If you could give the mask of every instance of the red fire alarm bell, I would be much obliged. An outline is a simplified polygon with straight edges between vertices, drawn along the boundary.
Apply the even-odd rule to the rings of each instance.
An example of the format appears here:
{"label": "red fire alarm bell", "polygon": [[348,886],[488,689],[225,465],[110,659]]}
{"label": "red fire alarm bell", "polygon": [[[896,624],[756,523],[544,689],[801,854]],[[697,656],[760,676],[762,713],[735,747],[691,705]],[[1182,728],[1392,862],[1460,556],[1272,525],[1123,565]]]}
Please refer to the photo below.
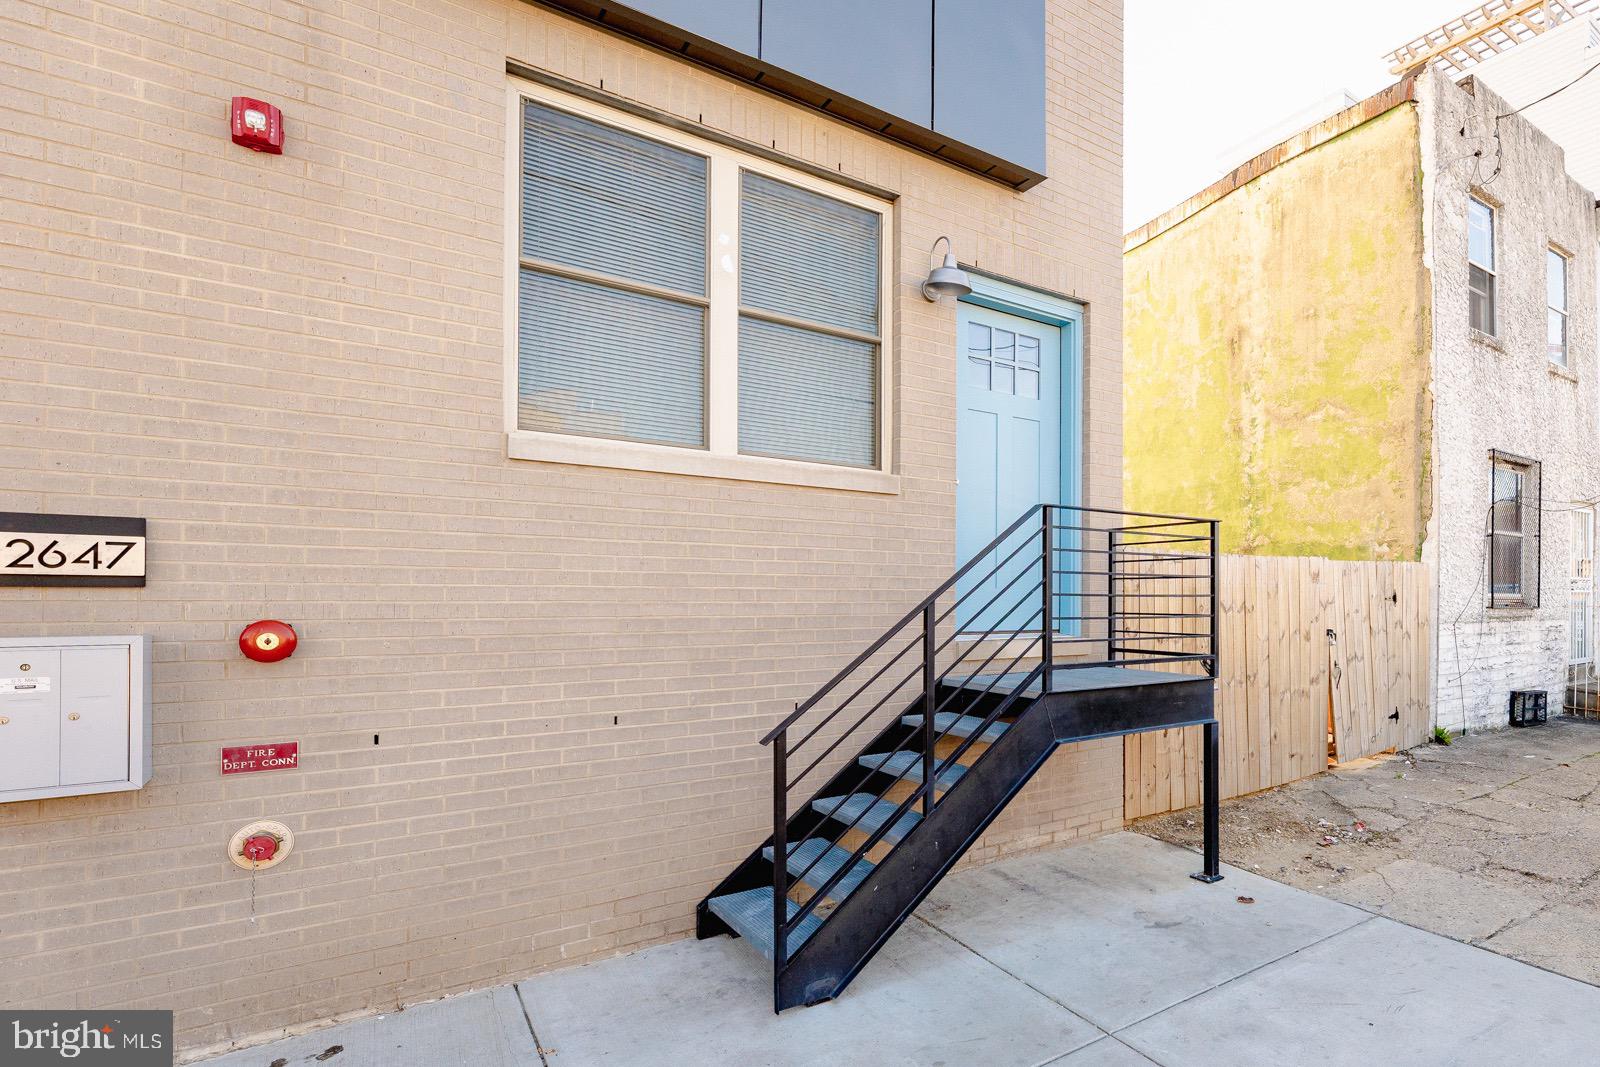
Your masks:
{"label": "red fire alarm bell", "polygon": [[240,649],[247,658],[259,662],[276,662],[287,658],[293,654],[297,644],[297,634],[290,625],[276,620],[263,620],[252,623],[244,629],[239,638]]}
{"label": "red fire alarm bell", "polygon": [[281,110],[273,105],[248,97],[233,97],[232,101],[231,118],[232,142],[256,151],[281,155],[284,140]]}

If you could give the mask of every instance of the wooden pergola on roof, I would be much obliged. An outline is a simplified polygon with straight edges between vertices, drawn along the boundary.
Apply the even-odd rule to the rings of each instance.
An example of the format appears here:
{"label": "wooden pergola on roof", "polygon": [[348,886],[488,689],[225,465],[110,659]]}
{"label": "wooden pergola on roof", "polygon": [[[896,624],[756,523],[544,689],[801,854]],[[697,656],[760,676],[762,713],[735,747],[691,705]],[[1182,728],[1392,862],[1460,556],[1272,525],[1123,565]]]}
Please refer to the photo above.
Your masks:
{"label": "wooden pergola on roof", "polygon": [[1430,64],[1449,76],[1463,74],[1478,63],[1561,24],[1600,7],[1600,0],[1493,0],[1415,39],[1386,56],[1392,73],[1405,74],[1417,71]]}

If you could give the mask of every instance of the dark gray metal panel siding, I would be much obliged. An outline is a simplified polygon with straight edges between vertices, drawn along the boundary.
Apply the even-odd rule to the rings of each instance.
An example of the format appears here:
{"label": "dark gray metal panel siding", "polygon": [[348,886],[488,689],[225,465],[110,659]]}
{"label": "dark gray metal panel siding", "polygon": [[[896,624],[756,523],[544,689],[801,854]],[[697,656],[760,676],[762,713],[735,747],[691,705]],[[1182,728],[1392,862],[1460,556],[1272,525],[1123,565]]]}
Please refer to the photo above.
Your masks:
{"label": "dark gray metal panel siding", "polygon": [[762,7],[761,60],[924,127],[933,121],[933,0],[764,0]]}
{"label": "dark gray metal panel siding", "polygon": [[1040,173],[1045,173],[1045,31],[1044,0],[937,0],[935,8],[933,74],[933,128],[942,134]]}
{"label": "dark gray metal panel siding", "polygon": [[753,57],[758,55],[760,44],[761,0],[629,0],[629,7],[697,35]]}

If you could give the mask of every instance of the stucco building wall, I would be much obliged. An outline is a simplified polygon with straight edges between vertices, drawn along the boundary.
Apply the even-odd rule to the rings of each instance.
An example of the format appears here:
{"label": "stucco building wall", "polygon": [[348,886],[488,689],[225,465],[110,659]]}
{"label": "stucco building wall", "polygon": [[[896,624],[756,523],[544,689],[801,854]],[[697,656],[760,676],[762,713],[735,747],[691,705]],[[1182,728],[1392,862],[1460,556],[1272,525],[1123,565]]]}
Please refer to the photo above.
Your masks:
{"label": "stucco building wall", "polygon": [[1428,281],[1422,266],[1422,189],[1416,106],[1402,97],[1390,110],[1288,159],[1169,226],[1157,222],[1130,240],[1126,266],[1125,498],[1131,508],[1220,517],[1224,551],[1362,559],[1417,559],[1428,506]]}
{"label": "stucco building wall", "polygon": [[[1523,117],[1505,115],[1514,109],[1482,85],[1458,85],[1432,74],[1418,85],[1427,141],[1429,268],[1433,281],[1436,503],[1425,555],[1435,566],[1438,589],[1435,721],[1452,729],[1505,726],[1508,694],[1514,688],[1546,689],[1551,709],[1560,709],[1568,645],[1569,512],[1600,499],[1600,450],[1596,449],[1597,386],[1594,247],[1596,240],[1594,195],[1567,175],[1562,149]],[[1491,448],[1542,464],[1539,607],[1489,607],[1487,548]],[[1488,339],[1469,329],[1466,205],[1473,194],[1496,206],[1499,337]],[[1553,244],[1568,252],[1569,358],[1567,369],[1555,367],[1546,356],[1546,250]]]}
{"label": "stucco building wall", "polygon": [[[539,6],[511,1],[128,5],[16,2],[0,29],[12,76],[1,113],[7,270],[0,278],[0,510],[147,515],[151,538],[149,587],[131,590],[0,589],[0,635],[147,633],[155,638],[155,775],[142,792],[0,805],[0,1004],[176,1009],[180,1045],[188,1052],[346,1013],[375,1011],[688,935],[695,901],[768,832],[770,770],[757,738],[954,568],[955,309],[917,292],[941,233],[975,266],[1086,304],[1085,500],[1116,507],[1121,493],[1121,9],[1112,0],[1050,0],[1046,26],[1049,181],[1023,194]],[[507,58],[894,191],[894,494],[857,493],[508,460],[504,429]],[[987,834],[974,858],[1059,843],[1121,827],[1122,745],[1108,740],[1066,747]],[[284,820],[299,836],[291,861],[252,879],[223,854],[232,830],[258,816]],[[283,106],[289,143],[283,157],[259,156],[228,143],[227,101],[243,92]],[[302,745],[299,771],[219,778],[219,745],[293,739]],[[264,616],[293,621],[303,641],[294,659],[270,667],[242,661],[234,641],[241,625]]]}

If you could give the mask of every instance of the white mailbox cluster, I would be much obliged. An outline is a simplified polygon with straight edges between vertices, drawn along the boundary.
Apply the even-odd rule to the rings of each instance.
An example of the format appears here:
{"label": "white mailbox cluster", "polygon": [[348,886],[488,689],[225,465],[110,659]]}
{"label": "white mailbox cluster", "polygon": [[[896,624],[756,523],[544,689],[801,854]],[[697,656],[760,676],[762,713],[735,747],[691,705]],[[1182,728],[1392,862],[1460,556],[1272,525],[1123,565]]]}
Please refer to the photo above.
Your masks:
{"label": "white mailbox cluster", "polygon": [[0,638],[0,803],[35,799],[139,789],[150,779],[151,766],[150,640],[144,636],[60,638]]}

